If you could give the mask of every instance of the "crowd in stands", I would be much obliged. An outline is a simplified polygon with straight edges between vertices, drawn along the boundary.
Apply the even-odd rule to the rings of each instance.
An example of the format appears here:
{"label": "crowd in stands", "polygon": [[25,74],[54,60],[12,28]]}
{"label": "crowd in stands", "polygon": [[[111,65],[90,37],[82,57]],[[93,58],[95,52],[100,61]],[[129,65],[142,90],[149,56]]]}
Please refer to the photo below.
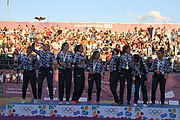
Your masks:
{"label": "crowd in stands", "polygon": [[91,55],[94,50],[99,50],[101,53],[101,59],[104,61],[111,59],[111,48],[118,48],[120,51],[124,45],[127,44],[131,46],[132,54],[136,53],[142,56],[146,62],[151,62],[156,56],[156,52],[159,48],[163,47],[165,51],[166,57],[170,58],[172,63],[180,62],[180,29],[175,29],[169,30],[165,27],[161,28],[153,28],[153,26],[150,26],[146,29],[136,27],[127,31],[121,32],[117,32],[109,30],[107,31],[98,30],[94,27],[90,28],[84,28],[84,30],[61,28],[59,26],[45,27],[41,30],[37,30],[34,25],[30,26],[23,26],[19,25],[18,27],[10,30],[6,27],[0,29],[0,58],[6,59],[11,58],[16,59],[16,54],[24,54],[26,48],[34,42],[40,44],[36,44],[35,49],[42,49],[42,44],[49,44],[51,47],[51,51],[56,55],[59,51],[61,46],[63,42],[68,42],[70,46],[70,51],[75,51],[73,50],[77,44],[82,44],[86,48],[84,52],[87,56],[87,57]]}

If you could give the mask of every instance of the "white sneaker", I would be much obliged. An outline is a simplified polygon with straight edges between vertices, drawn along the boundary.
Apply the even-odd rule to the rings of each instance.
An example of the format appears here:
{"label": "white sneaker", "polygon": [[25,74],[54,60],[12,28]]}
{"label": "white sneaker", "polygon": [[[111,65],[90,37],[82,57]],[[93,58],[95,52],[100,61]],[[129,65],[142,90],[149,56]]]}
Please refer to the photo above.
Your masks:
{"label": "white sneaker", "polygon": [[59,105],[62,105],[63,103],[63,101],[61,101],[60,100]]}
{"label": "white sneaker", "polygon": [[65,104],[69,105],[71,103],[68,101],[66,101]]}
{"label": "white sneaker", "polygon": [[134,105],[133,103],[133,107],[137,107],[137,106],[136,102]]}
{"label": "white sneaker", "polygon": [[148,105],[147,104],[143,104],[143,107],[147,107]]}
{"label": "white sneaker", "polygon": [[36,104],[38,103],[38,100],[36,99],[34,99],[33,103]]}
{"label": "white sneaker", "polygon": [[22,99],[21,102],[22,104],[25,103],[25,99]]}

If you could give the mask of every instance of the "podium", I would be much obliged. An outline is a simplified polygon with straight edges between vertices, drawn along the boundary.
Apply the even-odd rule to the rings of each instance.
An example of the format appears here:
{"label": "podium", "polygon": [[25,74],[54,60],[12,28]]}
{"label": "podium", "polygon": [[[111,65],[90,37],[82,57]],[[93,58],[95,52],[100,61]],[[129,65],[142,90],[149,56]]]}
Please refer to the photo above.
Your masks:
{"label": "podium", "polygon": [[58,117],[81,117],[78,119],[89,118],[121,118],[126,119],[147,120],[157,120],[168,119],[179,120],[180,118],[180,106],[168,106],[162,107],[159,105],[154,106],[142,107],[142,105],[137,106],[139,107],[125,106],[111,106],[110,104],[106,104],[96,105],[97,104],[88,105],[85,103],[80,104],[76,105],[59,105],[56,103],[51,104],[47,103],[37,104],[26,103],[24,104],[18,103],[14,103],[12,104],[8,104],[4,109],[0,110],[0,116],[25,117],[23,116],[34,117],[41,117],[39,116],[48,117],[53,117],[51,118]]}

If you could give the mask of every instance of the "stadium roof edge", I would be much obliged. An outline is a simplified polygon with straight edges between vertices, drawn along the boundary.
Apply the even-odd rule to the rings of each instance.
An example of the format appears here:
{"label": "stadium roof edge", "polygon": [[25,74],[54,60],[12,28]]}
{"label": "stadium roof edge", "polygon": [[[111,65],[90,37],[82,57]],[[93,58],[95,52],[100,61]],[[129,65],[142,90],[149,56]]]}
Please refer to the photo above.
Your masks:
{"label": "stadium roof edge", "polygon": [[[180,24],[180,23],[130,23],[116,22],[74,22],[60,21],[52,21],[51,23],[58,23],[58,22],[61,23],[59,22],[68,23],[97,23],[95,24],[100,23],[103,24],[101,23],[106,24]],[[15,21],[11,20],[13,21],[0,21],[1,22],[29,22],[38,23],[38,21]],[[43,21],[44,23],[48,23],[49,22],[50,23],[49,21]]]}

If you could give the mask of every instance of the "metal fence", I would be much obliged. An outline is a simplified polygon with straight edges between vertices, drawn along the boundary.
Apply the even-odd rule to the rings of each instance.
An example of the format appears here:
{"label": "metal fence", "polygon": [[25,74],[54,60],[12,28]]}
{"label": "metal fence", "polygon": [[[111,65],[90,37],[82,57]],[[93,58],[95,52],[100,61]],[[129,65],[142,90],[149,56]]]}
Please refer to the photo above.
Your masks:
{"label": "metal fence", "polygon": [[0,59],[0,69],[17,69],[18,66],[20,62],[18,60],[10,59]]}

